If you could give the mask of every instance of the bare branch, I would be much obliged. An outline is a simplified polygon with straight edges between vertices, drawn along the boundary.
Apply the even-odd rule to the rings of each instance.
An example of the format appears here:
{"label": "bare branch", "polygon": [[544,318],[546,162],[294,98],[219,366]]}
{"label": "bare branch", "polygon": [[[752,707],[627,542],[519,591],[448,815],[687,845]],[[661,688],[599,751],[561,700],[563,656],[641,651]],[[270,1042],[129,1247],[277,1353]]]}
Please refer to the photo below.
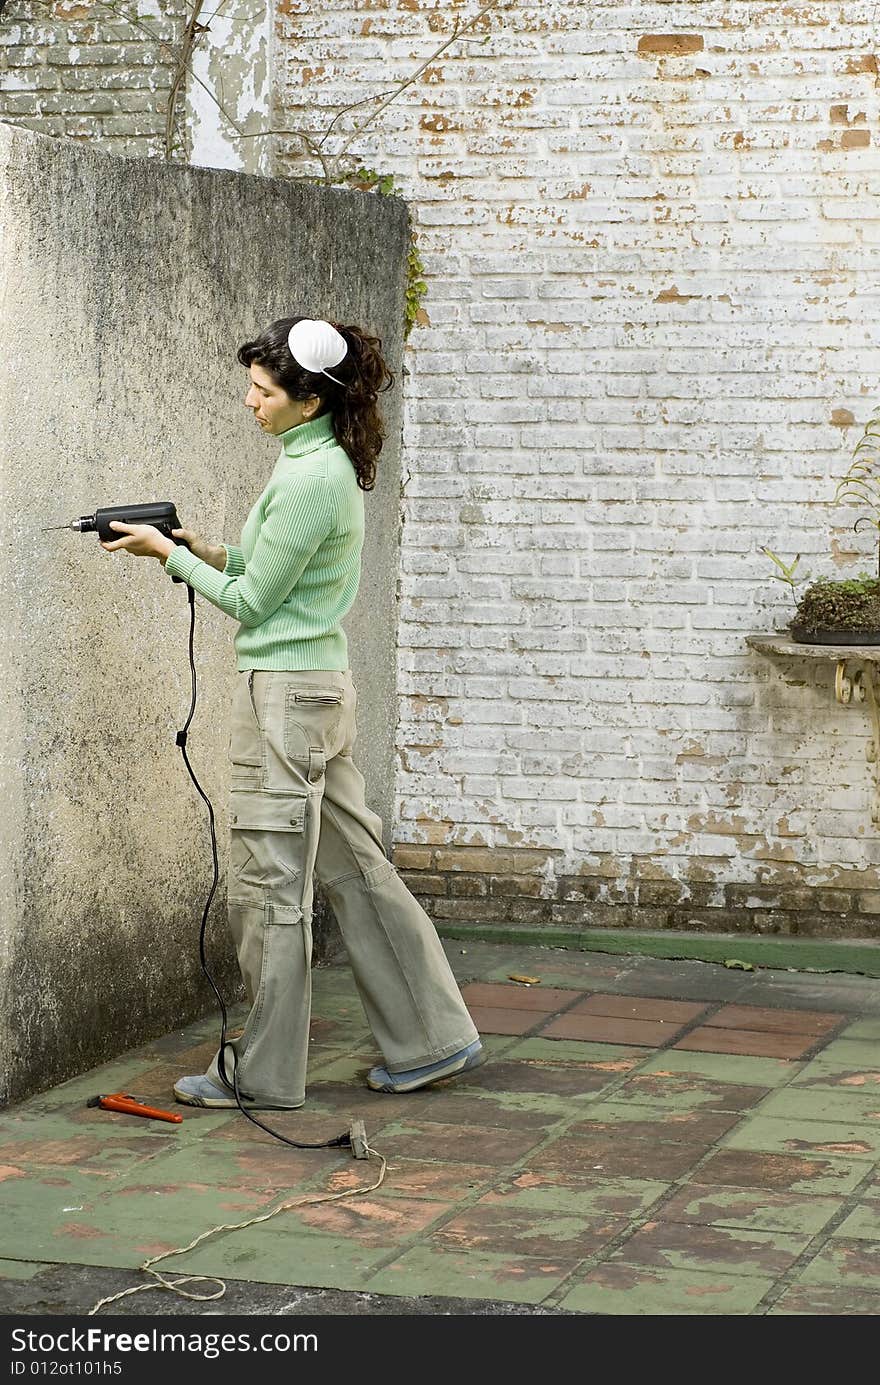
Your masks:
{"label": "bare branch", "polygon": [[199,24],[199,16],[206,0],[195,0],[190,17],[183,35],[182,46],[178,55],[177,66],[172,81],[166,109],[165,150],[166,161],[170,161],[173,145],[174,112],[179,90],[184,81],[189,68],[190,57],[201,36],[206,30],[205,26]]}
{"label": "bare branch", "polygon": [[[400,93],[417,80],[423,71],[466,32],[475,26],[484,15],[497,8],[502,0],[490,0],[475,16],[460,27],[458,18],[456,18],[453,34],[431,56],[426,59],[412,75],[395,89],[367,119],[361,126],[356,127],[336,155],[334,162],[338,163],[346,153],[350,145],[357,136],[362,134]],[[340,115],[355,107],[349,106],[340,111]]]}

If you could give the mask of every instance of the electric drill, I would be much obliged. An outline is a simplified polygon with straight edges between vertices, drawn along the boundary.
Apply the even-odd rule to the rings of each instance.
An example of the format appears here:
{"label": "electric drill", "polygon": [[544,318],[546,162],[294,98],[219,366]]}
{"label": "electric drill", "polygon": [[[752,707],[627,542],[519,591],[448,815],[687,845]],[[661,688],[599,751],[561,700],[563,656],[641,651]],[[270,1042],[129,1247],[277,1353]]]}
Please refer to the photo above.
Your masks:
{"label": "electric drill", "polygon": [[[126,537],[124,533],[110,528],[110,521],[117,521],[128,524],[148,524],[156,528],[166,537],[172,538],[176,543],[189,548],[185,540],[174,537],[170,530],[181,527],[174,504],[171,500],[102,508],[97,509],[94,514],[83,516],[65,525],[51,526],[51,530],[68,529],[78,532],[97,532],[102,542],[110,542]],[[179,582],[181,578],[173,576],[172,581]]]}

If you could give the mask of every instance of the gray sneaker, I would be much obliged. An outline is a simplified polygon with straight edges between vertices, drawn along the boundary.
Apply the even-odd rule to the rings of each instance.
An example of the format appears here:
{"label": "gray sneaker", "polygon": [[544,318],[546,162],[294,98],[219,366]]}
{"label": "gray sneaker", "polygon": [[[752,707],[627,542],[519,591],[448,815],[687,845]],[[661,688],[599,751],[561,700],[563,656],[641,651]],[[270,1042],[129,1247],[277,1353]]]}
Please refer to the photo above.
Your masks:
{"label": "gray sneaker", "polygon": [[373,1090],[392,1093],[404,1093],[427,1087],[434,1083],[472,1069],[482,1064],[486,1056],[479,1038],[461,1050],[433,1064],[407,1071],[390,1073],[382,1066],[372,1068],[367,1077],[367,1085]]}
{"label": "gray sneaker", "polygon": [[[233,1089],[219,1086],[205,1075],[183,1076],[174,1084],[173,1091],[176,1099],[181,1103],[205,1108],[228,1109],[239,1109]],[[293,1110],[305,1105],[304,1101],[289,1105],[273,1104],[256,1100],[241,1093],[242,1105],[248,1109],[259,1110]]]}

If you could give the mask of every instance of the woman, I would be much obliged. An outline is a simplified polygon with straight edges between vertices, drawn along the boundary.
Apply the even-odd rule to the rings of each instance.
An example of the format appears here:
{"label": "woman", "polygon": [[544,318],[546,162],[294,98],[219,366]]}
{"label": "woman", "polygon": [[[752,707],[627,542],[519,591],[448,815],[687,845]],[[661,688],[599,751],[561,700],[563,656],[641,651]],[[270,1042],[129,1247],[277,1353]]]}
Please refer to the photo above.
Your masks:
{"label": "woman", "polygon": [[113,524],[125,536],[102,547],[160,560],[164,568],[240,623],[235,639],[238,679],[232,712],[228,912],[250,1010],[242,1035],[216,1054],[206,1074],[180,1078],[173,1088],[179,1102],[205,1107],[235,1107],[235,1083],[244,1104],[260,1109],[297,1109],[305,1099],[311,991],[311,929],[314,877],[322,884],[336,915],[368,1020],[385,1062],[367,1075],[368,1086],[379,1092],[411,1092],[479,1065],[485,1054],[432,924],[383,852],[381,819],[366,806],[364,781],[353,761],[356,701],[342,621],[357,597],[364,531],[363,492],[372,488],[383,436],[377,394],[395,382],[380,353],[381,341],[356,328],[302,317],[275,321],[236,353],[251,375],[245,403],[264,432],[281,439],[281,452],[271,477],[245,522],[240,546],[211,544],[185,528],[173,531],[180,547],[150,525]]}

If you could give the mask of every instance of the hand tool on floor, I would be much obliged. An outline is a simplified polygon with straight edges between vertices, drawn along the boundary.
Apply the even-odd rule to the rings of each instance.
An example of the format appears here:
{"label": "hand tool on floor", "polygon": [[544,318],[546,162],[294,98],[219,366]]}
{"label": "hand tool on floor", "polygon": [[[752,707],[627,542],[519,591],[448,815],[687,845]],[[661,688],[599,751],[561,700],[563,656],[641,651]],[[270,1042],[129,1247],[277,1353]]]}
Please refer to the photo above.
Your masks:
{"label": "hand tool on floor", "polygon": [[145,1105],[129,1094],[123,1093],[99,1094],[88,1099],[87,1106],[92,1107],[98,1106],[103,1109],[176,1123],[182,1123],[183,1117],[179,1115]]}

